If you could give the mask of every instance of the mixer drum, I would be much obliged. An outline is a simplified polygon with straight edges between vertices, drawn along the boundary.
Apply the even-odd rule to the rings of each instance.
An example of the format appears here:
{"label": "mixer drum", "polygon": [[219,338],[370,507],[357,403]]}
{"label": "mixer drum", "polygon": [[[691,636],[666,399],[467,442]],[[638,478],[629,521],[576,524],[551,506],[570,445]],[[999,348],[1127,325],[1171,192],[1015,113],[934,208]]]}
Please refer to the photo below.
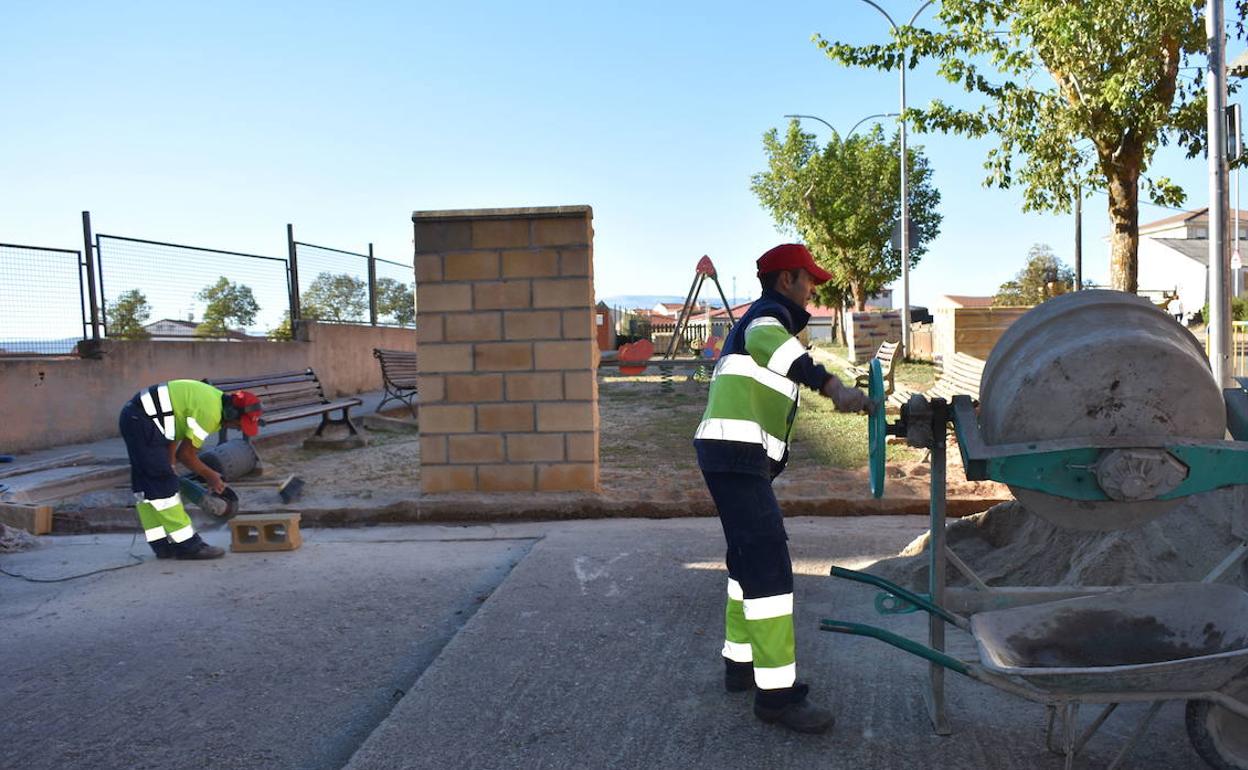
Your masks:
{"label": "mixer drum", "polygon": [[[995,346],[985,366],[981,382],[980,426],[987,444],[1111,437],[1225,439],[1226,417],[1222,391],[1213,378],[1202,346],[1188,330],[1145,299],[1117,291],[1090,290],[1059,296],[1029,311],[1009,328]],[[1012,486],[1011,491],[1026,508],[1061,527],[1085,530],[1115,530],[1144,524],[1173,509],[1179,500],[1077,501]]]}

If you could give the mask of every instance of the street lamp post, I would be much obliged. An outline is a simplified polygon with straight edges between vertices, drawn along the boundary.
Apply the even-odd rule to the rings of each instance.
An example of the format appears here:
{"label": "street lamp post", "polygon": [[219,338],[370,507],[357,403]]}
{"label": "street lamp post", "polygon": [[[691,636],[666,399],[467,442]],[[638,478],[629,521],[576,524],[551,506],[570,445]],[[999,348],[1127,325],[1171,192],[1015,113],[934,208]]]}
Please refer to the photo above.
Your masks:
{"label": "street lamp post", "polygon": [[[901,114],[899,135],[900,143],[900,185],[901,227],[902,291],[902,348],[905,356],[909,358],[911,351],[909,277],[909,259],[910,239],[907,170],[906,122],[904,116],[906,109],[906,81],[907,57],[903,49],[899,67],[900,81],[900,110]],[[884,16],[895,34],[900,28],[885,10],[872,0],[860,0],[872,7]],[[911,26],[924,9],[936,0],[926,0],[913,14],[906,26]]]}
{"label": "street lamp post", "polygon": [[1206,75],[1207,101],[1209,192],[1209,315],[1207,329],[1211,370],[1220,387],[1227,387],[1231,382],[1230,350],[1231,346],[1230,289],[1228,280],[1230,273],[1229,255],[1226,248],[1228,195],[1225,133],[1226,71],[1224,40],[1224,14],[1221,2],[1210,2],[1205,9],[1208,55]]}

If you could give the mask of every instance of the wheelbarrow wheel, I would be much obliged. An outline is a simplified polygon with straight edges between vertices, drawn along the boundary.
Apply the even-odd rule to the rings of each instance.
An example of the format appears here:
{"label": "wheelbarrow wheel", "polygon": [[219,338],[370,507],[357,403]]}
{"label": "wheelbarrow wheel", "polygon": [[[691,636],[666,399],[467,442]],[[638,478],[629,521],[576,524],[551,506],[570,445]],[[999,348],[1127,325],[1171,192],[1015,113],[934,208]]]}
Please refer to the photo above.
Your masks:
{"label": "wheelbarrow wheel", "polygon": [[[1186,725],[1189,737],[1196,751],[1209,766],[1218,770],[1248,770],[1248,720],[1212,702],[1192,700],[1186,704]],[[1240,676],[1222,691],[1231,697],[1248,703],[1248,676]]]}

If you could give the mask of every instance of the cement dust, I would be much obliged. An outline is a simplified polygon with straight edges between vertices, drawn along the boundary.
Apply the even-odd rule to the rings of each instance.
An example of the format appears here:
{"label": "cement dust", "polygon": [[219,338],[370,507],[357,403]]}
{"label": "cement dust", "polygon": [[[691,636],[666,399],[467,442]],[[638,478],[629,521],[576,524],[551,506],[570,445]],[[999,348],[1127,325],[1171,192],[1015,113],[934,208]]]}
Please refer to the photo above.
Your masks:
{"label": "cement dust", "polygon": [[[1145,583],[1199,581],[1248,536],[1248,487],[1238,487],[1191,496],[1166,515],[1141,527],[1113,532],[1087,532],[1061,529],[1031,513],[1016,501],[1000,504],[982,513],[949,522],[947,533],[949,547],[989,585],[1008,586],[1124,585]],[[928,581],[928,537],[926,533],[907,546],[898,556],[876,562],[865,570],[908,587],[925,591]],[[1248,564],[1242,564],[1222,581],[1248,588]],[[950,565],[946,574],[951,586],[969,586],[968,581]]]}

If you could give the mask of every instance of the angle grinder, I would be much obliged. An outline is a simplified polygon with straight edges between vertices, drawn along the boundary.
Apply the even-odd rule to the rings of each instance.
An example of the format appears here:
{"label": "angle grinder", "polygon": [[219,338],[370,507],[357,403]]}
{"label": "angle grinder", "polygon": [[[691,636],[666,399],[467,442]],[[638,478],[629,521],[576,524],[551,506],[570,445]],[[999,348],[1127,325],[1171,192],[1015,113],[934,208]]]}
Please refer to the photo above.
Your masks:
{"label": "angle grinder", "polygon": [[223,519],[231,518],[239,512],[239,496],[227,485],[221,493],[212,492],[191,478],[183,477],[179,479],[180,492],[185,499],[194,504],[207,514]]}

